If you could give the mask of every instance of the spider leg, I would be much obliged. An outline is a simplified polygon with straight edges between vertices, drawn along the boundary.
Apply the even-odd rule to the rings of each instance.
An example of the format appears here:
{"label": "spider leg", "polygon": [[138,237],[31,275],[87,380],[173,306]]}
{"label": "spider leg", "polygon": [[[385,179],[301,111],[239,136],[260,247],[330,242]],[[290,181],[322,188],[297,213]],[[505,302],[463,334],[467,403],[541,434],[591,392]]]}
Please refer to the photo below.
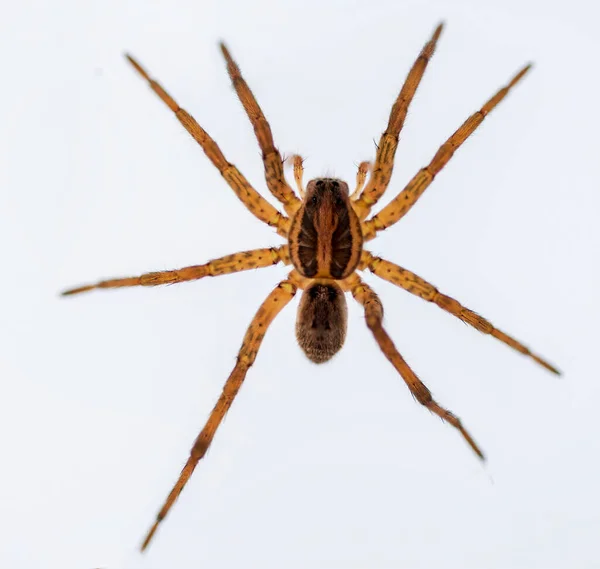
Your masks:
{"label": "spider leg", "polygon": [[243,77],[238,65],[233,59],[224,43],[220,43],[220,47],[227,64],[227,70],[237,94],[250,120],[260,147],[264,164],[266,182],[270,192],[283,204],[288,215],[292,215],[300,206],[300,201],[285,179],[282,158],[279,152],[275,147],[270,126],[264,115],[253,94]]}
{"label": "spider leg", "polygon": [[236,253],[212,260],[202,265],[191,266],[175,270],[147,273],[134,277],[117,278],[105,280],[92,284],[85,285],[62,292],[63,296],[72,295],[97,289],[116,288],[138,286],[154,286],[166,284],[172,284],[200,279],[207,276],[217,276],[251,269],[268,267],[277,264],[282,261],[286,264],[290,263],[289,254],[287,244],[277,248],[265,248]]}
{"label": "spider leg", "polygon": [[304,172],[303,163],[304,161],[301,156],[297,155],[292,156],[293,165],[293,169],[295,182],[297,187],[300,198],[303,199],[305,195],[305,189],[303,185],[303,176]]}
{"label": "spider leg", "polygon": [[417,275],[389,261],[373,256],[369,251],[363,251],[360,268],[369,270],[381,278],[396,285],[425,300],[433,303],[483,333],[491,335],[515,350],[531,358],[549,371],[560,375],[560,371],[519,342],[493,326],[489,321],[462,305],[454,299],[441,293],[432,285]]}
{"label": "spider leg", "polygon": [[375,162],[371,177],[367,186],[354,205],[361,222],[367,217],[373,207],[385,192],[391,178],[396,150],[399,142],[399,136],[404,124],[408,109],[434,51],[444,25],[440,23],[435,30],[431,38],[422,49],[407,76],[399,94],[392,108],[387,128],[381,137],[377,150]]}
{"label": "spider leg", "polygon": [[202,148],[206,155],[250,212],[263,222],[275,227],[280,235],[286,237],[289,226],[289,219],[284,216],[257,192],[243,175],[233,164],[229,163],[216,143],[210,136],[185,109],[181,108],[178,104],[165,90],[159,83],[152,79],[143,67],[129,54],[125,54],[127,59],[135,69],[148,83],[151,88],[171,110],[179,121]]}
{"label": "spider leg", "polygon": [[471,115],[447,141],[440,147],[428,166],[420,170],[397,196],[376,215],[363,223],[363,232],[365,241],[373,239],[377,232],[384,230],[397,222],[409,211],[436,176],[449,161],[455,152],[477,128],[485,118],[523,77],[531,67],[529,63],[517,73],[506,86],[502,88],[487,101],[480,110]]}
{"label": "spider leg", "polygon": [[398,351],[393,342],[382,325],[383,307],[376,293],[355,274],[351,277],[345,280],[345,287],[351,292],[353,296],[364,308],[367,325],[373,334],[383,353],[401,375],[407,386],[417,401],[457,429],[472,449],[484,461],[484,455],[472,437],[463,426],[459,418],[448,410],[443,408],[434,400],[430,391],[416,375],[408,365]]}
{"label": "spider leg", "polygon": [[350,197],[351,200],[355,201],[359,199],[360,193],[364,186],[366,179],[367,175],[372,167],[371,163],[367,161],[364,161],[359,164],[356,177],[356,186]]}
{"label": "spider leg", "polygon": [[154,523],[142,543],[141,550],[145,550],[152,539],[160,523],[165,517],[187,483],[198,463],[205,455],[221,422],[231,406],[245,378],[247,371],[254,362],[267,329],[276,316],[294,296],[298,287],[296,283],[295,270],[291,272],[287,280],[281,281],[260,306],[247,331],[237,357],[237,362],[223,388],[222,393],[212,411],[204,427],[196,439],[190,451],[190,456],[183,469],[178,479],[159,512]]}

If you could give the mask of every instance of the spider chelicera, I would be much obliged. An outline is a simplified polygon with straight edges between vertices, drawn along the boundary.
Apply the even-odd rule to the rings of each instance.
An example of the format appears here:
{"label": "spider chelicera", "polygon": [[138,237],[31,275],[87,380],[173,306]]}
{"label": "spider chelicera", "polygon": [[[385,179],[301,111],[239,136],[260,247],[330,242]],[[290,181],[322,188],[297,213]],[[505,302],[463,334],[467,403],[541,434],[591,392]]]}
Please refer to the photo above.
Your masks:
{"label": "spider chelicera", "polygon": [[189,458],[141,546],[144,550],[208,449],[221,422],[233,402],[256,355],[269,325],[301,288],[303,293],[300,301],[296,326],[297,341],[308,358],[316,363],[326,362],[341,349],[345,339],[347,323],[346,293],[350,293],[364,309],[367,324],[384,354],[399,373],[418,402],[456,428],[477,455],[483,460],[483,453],[457,417],[439,405],[402,357],[382,325],[383,307],[376,293],[360,277],[357,271],[367,270],[425,300],[433,303],[481,332],[492,336],[556,374],[558,370],[519,342],[409,270],[374,255],[363,248],[365,243],[400,220],[411,208],[456,151],[532,66],[527,65],[458,128],[439,149],[429,164],[418,172],[397,196],[376,215],[368,216],[389,185],[400,134],[411,102],[434,50],[442,29],[440,24],[415,61],[392,108],[387,128],[380,138],[374,163],[364,162],[359,165],[355,189],[350,194],[347,182],[333,178],[316,178],[303,187],[303,165],[300,156],[292,157],[297,195],[285,179],[283,160],[274,143],[269,124],[226,46],[220,45],[233,86],[252,124],[262,153],[267,188],[282,204],[286,214],[282,214],[259,194],[236,167],[227,160],[213,139],[145,70],[132,56],[126,55],[128,60],[197,142],[242,202],[259,220],[273,227],[287,241],[283,246],[241,252],[182,269],[148,273],[141,276],[106,280],[65,291],[63,295],[72,295],[95,289],[170,284],[281,264],[294,265],[287,278],[278,284],[261,305],[247,330],[234,367],[204,427],[194,442]]}

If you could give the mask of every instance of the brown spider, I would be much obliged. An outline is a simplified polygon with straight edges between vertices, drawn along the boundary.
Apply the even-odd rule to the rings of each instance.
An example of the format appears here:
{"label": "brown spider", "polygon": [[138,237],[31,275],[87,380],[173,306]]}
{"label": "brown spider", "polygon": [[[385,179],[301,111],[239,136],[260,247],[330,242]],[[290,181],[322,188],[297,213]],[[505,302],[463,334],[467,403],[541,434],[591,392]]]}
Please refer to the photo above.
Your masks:
{"label": "brown spider", "polygon": [[300,288],[304,291],[300,300],[296,328],[297,341],[309,359],[316,363],[328,361],[344,344],[347,324],[347,307],[344,293],[348,292],[363,306],[367,324],[384,354],[400,374],[417,401],[456,428],[479,457],[484,460],[484,455],[457,417],[439,405],[402,357],[382,325],[383,307],[376,293],[361,279],[356,271],[369,270],[376,275],[441,308],[482,332],[491,335],[556,374],[561,372],[519,342],[493,326],[490,322],[439,291],[435,287],[412,272],[363,249],[363,243],[397,222],[407,213],[456,151],[532,66],[527,65],[465,122],[439,149],[429,164],[420,170],[397,196],[377,214],[367,219],[373,207],[385,192],[392,174],[395,153],[408,108],[435,48],[443,26],[439,24],[415,61],[392,108],[387,128],[380,138],[373,167],[366,161],[359,165],[355,190],[350,194],[347,182],[332,178],[316,178],[304,190],[302,158],[293,157],[294,176],[299,198],[285,179],[282,158],[274,143],[269,124],[225,45],[220,45],[233,86],[252,124],[262,152],[267,188],[282,203],[287,216],[283,215],[259,194],[236,167],[227,160],[213,139],[129,54],[125,56],[198,143],[242,202],[259,220],[275,228],[288,243],[276,248],[264,248],[232,254],[203,264],[170,271],[153,272],[134,277],[112,279],[64,291],[63,295],[72,295],[94,289],[171,284],[284,263],[294,267],[286,279],[279,283],[259,308],[246,333],[234,367],[210,416],[194,443],[188,460],[141,546],[144,550],[208,449],[221,422],[233,402],[256,355],[269,325]]}

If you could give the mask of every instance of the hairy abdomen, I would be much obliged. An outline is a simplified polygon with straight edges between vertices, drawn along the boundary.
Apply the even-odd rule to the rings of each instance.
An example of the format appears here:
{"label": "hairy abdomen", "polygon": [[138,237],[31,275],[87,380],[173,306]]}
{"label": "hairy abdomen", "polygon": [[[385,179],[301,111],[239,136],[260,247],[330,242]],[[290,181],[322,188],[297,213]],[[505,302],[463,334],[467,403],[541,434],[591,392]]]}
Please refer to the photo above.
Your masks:
{"label": "hairy abdomen", "polygon": [[336,283],[314,283],[304,291],[299,306],[296,327],[296,335],[299,345],[310,360],[316,363],[323,363],[332,358],[342,347],[346,336],[347,322],[347,306],[343,291]]}

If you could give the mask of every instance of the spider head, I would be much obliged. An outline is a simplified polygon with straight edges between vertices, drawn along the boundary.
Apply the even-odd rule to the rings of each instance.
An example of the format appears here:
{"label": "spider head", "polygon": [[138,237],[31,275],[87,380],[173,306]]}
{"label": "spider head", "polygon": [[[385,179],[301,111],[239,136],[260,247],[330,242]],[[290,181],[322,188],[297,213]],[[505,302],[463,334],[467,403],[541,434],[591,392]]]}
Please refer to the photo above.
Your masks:
{"label": "spider head", "polygon": [[311,205],[317,209],[324,207],[328,207],[334,210],[345,206],[349,193],[349,189],[347,183],[341,180],[333,178],[317,178],[308,182],[304,199],[307,205]]}
{"label": "spider head", "polygon": [[343,291],[335,281],[316,281],[304,290],[299,306],[296,325],[296,335],[299,345],[310,360],[316,363],[324,363],[333,357],[341,348],[346,337],[347,321],[347,305]]}

